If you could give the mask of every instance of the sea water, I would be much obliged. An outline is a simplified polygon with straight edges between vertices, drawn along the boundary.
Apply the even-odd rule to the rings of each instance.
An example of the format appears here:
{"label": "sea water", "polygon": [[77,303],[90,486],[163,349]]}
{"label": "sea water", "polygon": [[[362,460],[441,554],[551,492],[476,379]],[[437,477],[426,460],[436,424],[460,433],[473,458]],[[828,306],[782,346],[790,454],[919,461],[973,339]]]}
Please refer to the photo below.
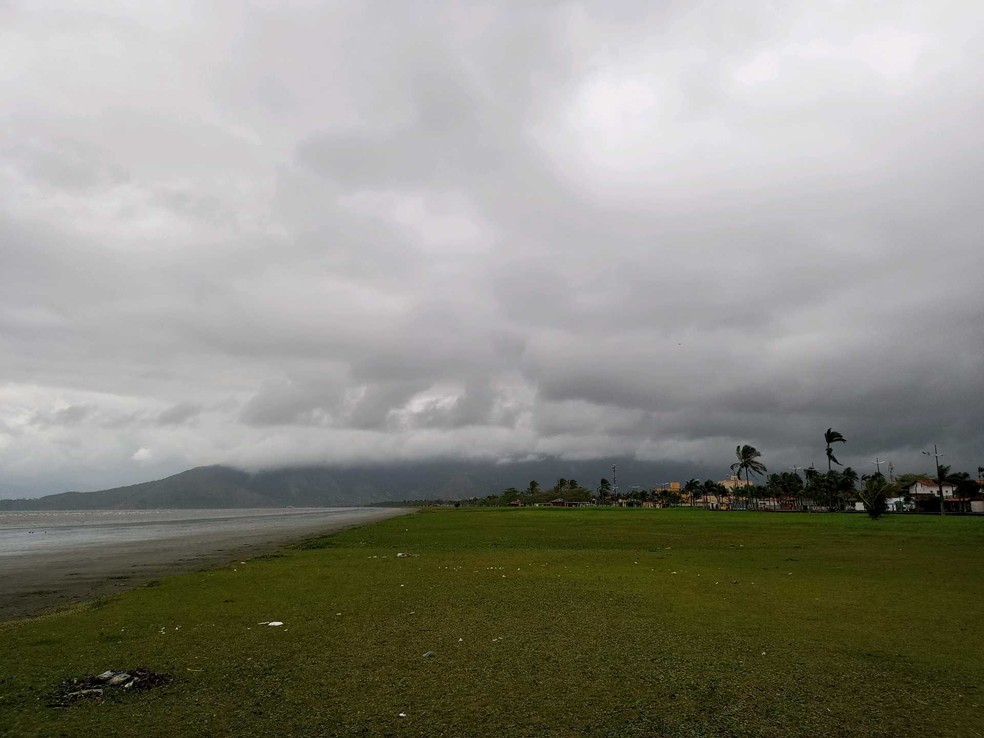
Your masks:
{"label": "sea water", "polygon": [[257,533],[288,533],[293,530],[313,528],[323,523],[330,525],[365,509],[355,508],[299,508],[267,509],[231,509],[56,511],[30,511],[0,512],[0,557],[31,556],[77,549],[83,551],[88,548],[113,543],[129,543],[214,534]]}

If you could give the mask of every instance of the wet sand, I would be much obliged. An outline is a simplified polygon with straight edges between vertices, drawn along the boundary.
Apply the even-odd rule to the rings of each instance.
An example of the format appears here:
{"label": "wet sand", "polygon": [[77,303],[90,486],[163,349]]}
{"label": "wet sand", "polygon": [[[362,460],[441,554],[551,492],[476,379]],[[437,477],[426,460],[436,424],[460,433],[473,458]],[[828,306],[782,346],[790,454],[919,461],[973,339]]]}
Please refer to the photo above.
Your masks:
{"label": "wet sand", "polygon": [[0,622],[42,614],[46,611],[139,586],[168,575],[210,568],[279,550],[291,542],[338,531],[410,512],[409,508],[359,508],[337,513],[330,518],[316,521],[300,519],[287,530],[235,530],[183,535],[162,539],[105,544],[73,550],[51,551],[35,555],[5,557],[0,566]]}

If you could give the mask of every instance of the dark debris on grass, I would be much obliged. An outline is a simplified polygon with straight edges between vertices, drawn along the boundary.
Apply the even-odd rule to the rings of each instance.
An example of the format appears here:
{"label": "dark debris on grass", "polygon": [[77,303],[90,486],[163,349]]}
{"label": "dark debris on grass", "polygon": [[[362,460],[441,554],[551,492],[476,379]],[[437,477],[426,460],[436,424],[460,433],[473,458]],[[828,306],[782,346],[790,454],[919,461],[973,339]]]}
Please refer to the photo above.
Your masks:
{"label": "dark debris on grass", "polygon": [[97,675],[89,675],[79,678],[70,678],[63,681],[47,703],[48,707],[65,708],[81,701],[101,701],[114,694],[123,694],[127,692],[141,692],[166,685],[174,679],[170,674],[158,673],[144,667],[137,667],[132,669],[122,670],[108,670]]}

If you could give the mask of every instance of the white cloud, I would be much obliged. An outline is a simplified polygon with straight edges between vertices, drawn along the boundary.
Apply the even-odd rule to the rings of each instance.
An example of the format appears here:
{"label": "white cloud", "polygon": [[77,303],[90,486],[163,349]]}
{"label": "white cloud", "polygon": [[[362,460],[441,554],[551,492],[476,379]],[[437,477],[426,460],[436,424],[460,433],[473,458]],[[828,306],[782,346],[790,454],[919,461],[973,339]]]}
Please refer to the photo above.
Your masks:
{"label": "white cloud", "polygon": [[130,459],[140,462],[148,461],[152,459],[153,455],[149,449],[143,447],[134,452]]}

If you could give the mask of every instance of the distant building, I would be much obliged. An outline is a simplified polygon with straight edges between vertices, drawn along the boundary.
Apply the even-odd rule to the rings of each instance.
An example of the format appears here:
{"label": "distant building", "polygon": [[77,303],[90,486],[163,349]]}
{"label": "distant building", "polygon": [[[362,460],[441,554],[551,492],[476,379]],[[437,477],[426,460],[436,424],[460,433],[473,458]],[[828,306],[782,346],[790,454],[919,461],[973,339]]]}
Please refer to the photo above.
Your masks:
{"label": "distant building", "polygon": [[543,506],[560,507],[578,507],[587,506],[591,503],[585,502],[569,501],[561,498],[555,498],[557,499],[542,503]]}
{"label": "distant building", "polygon": [[663,491],[682,492],[681,482],[672,481],[674,482],[666,482],[660,486],[654,487],[656,492]]}
{"label": "distant building", "polygon": [[740,479],[737,475],[731,475],[728,479],[718,482],[730,492],[739,487],[752,486],[752,482]]}
{"label": "distant building", "polygon": [[[892,512],[908,512],[916,509],[916,505],[912,502],[907,503],[904,497],[897,496],[895,497],[887,497],[886,500],[887,511]],[[854,509],[859,512],[864,512],[865,510],[863,502],[855,502]]]}
{"label": "distant building", "polygon": [[[937,481],[927,478],[920,478],[915,481],[906,488],[905,492],[915,498],[922,496],[927,496],[938,497],[940,486]],[[953,498],[956,490],[955,485],[945,482],[942,484],[943,498]]]}

